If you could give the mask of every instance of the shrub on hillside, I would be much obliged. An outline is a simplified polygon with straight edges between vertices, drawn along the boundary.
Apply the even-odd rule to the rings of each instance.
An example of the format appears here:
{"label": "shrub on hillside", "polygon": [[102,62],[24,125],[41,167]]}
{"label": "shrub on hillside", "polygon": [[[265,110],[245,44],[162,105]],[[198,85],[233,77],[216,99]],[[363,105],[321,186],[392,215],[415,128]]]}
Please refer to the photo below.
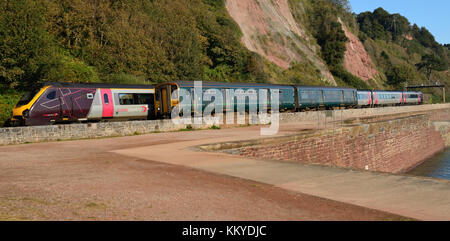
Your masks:
{"label": "shrub on hillside", "polygon": [[6,121],[10,119],[11,117],[11,111],[12,109],[19,100],[21,97],[22,93],[13,90],[9,90],[5,91],[3,87],[2,89],[4,90],[0,90],[0,127],[4,125]]}

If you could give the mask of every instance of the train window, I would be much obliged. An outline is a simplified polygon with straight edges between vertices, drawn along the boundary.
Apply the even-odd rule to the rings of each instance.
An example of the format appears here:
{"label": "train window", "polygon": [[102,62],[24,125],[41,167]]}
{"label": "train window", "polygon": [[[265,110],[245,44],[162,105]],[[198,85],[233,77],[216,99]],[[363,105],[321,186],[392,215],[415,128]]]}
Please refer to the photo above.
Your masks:
{"label": "train window", "polygon": [[134,99],[133,94],[119,94],[119,101],[120,105],[133,105],[134,103]]}
{"label": "train window", "polygon": [[340,91],[324,91],[324,94],[326,101],[341,101],[342,97],[342,92]]}
{"label": "train window", "polygon": [[48,99],[52,100],[56,98],[56,91],[54,91],[50,92],[47,96],[47,100]]}
{"label": "train window", "polygon": [[152,95],[150,94],[134,94],[134,104],[142,105],[143,104],[147,104],[151,103]]}
{"label": "train window", "polygon": [[26,92],[19,101],[16,106],[18,107],[28,104],[34,97],[39,91],[39,89],[37,89],[32,92]]}
{"label": "train window", "polygon": [[310,99],[310,95],[308,91],[301,91],[300,94],[300,99],[304,100],[308,100]]}
{"label": "train window", "polygon": [[344,91],[344,99],[348,101],[352,101],[354,99],[353,92],[354,91]]}
{"label": "train window", "polygon": [[104,100],[105,104],[109,104],[109,99],[108,94],[105,93],[104,96]]}
{"label": "train window", "polygon": [[303,100],[314,100],[318,99],[318,92],[314,91],[301,91],[300,94],[300,99]]}
{"label": "train window", "polygon": [[120,105],[142,105],[152,103],[153,99],[153,95],[151,94],[133,94],[130,93],[126,94],[119,94],[119,101]]}

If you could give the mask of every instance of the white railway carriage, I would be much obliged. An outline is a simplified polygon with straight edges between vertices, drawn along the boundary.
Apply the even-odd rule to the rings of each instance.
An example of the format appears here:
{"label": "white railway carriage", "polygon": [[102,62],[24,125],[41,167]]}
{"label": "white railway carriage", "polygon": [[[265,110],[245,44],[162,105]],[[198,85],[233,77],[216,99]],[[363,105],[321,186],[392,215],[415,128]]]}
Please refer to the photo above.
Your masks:
{"label": "white railway carriage", "polygon": [[88,120],[98,120],[108,118],[120,120],[127,120],[150,119],[154,116],[154,88],[144,89],[112,88],[110,89],[97,89],[95,95],[91,109],[87,117]]}
{"label": "white railway carriage", "polygon": [[387,106],[400,105],[402,104],[402,100],[403,92],[399,91],[373,91],[372,94],[374,102],[373,105],[378,106]]}
{"label": "white railway carriage", "polygon": [[403,100],[404,104],[410,105],[413,104],[422,104],[423,102],[423,94],[420,92],[404,92],[403,95]]}
{"label": "white railway carriage", "polygon": [[358,106],[361,107],[370,107],[372,104],[372,91],[368,91],[358,90],[357,93]]}

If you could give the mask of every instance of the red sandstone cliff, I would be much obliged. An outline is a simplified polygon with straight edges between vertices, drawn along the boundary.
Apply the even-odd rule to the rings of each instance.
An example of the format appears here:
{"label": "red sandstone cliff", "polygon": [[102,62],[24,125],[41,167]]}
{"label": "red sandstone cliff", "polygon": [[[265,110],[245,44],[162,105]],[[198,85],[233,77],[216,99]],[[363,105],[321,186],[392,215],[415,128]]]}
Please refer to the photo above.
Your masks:
{"label": "red sandstone cliff", "polygon": [[[295,20],[293,16],[289,5],[288,0],[226,0],[226,7],[230,15],[237,23],[240,27],[243,34],[242,41],[245,46],[250,50],[259,54],[280,67],[284,69],[288,68],[294,63],[305,61],[312,63],[320,72],[325,82],[336,84],[334,79],[323,60],[319,56],[319,47],[311,41],[311,37],[301,23]],[[361,41],[347,28],[343,22],[339,19],[347,36],[349,41],[346,45],[347,49],[344,59],[344,66],[347,71],[367,82],[370,79],[376,79],[379,75],[375,66]]]}
{"label": "red sandstone cliff", "polygon": [[367,82],[370,79],[375,79],[379,75],[374,64],[371,59],[360,39],[351,32],[343,22],[339,18],[339,22],[340,22],[346,35],[349,40],[346,44],[346,50],[344,58],[344,68],[349,72],[363,80]]}
{"label": "red sandstone cliff", "polygon": [[320,71],[324,81],[336,85],[336,83],[323,60],[318,55],[318,46],[310,43],[310,37],[306,34],[304,29],[294,18],[289,7],[288,0],[226,0],[226,7],[230,15],[237,23],[240,27],[243,34],[242,41],[248,49],[259,54],[280,67],[286,69],[290,67],[292,63],[298,62],[309,61]]}

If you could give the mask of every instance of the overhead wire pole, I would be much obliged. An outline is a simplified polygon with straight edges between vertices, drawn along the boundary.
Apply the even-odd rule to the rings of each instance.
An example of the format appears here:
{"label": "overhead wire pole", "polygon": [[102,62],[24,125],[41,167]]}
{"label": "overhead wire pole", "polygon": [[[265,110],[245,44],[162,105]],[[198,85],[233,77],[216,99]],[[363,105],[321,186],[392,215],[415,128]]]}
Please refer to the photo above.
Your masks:
{"label": "overhead wire pole", "polygon": [[429,85],[413,86],[408,86],[405,88],[410,89],[414,89],[431,88],[440,88],[442,89],[443,103],[446,103],[446,95],[445,90],[446,86],[445,85],[441,85],[437,84],[435,85]]}

